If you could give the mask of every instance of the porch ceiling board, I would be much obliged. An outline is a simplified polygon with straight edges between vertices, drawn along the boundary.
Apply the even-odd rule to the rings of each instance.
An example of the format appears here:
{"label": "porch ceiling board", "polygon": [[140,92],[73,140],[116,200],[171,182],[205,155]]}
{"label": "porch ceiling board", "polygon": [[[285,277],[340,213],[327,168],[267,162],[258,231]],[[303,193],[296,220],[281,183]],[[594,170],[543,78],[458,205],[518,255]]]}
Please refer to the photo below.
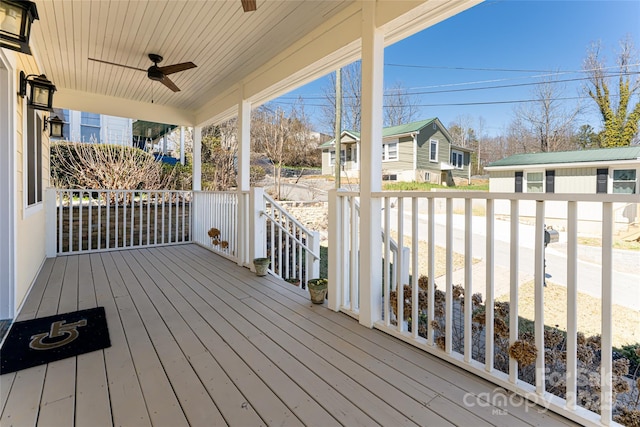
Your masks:
{"label": "porch ceiling board", "polygon": [[[258,1],[257,12],[243,13],[240,0],[213,1],[127,0],[59,1],[36,0],[40,17],[33,27],[32,47],[44,73],[61,91],[54,99],[55,106],[79,110],[187,125],[200,125],[214,118],[227,118],[241,96],[257,105],[302,85],[358,58],[361,23],[360,13],[362,2],[352,0]],[[377,21],[388,36],[387,43],[396,41],[476,4],[481,0],[444,1],[440,0],[410,1],[379,0],[377,7]],[[198,67],[169,76],[182,91],[174,93],[159,83],[149,80],[144,72],[88,60],[94,58],[146,70],[151,65],[148,53],[157,53],[164,57],[163,65],[192,61]],[[144,106],[153,107],[158,105],[165,107],[163,119],[144,113]],[[80,99],[84,93],[101,101],[90,104]],[[166,119],[168,112],[175,112],[175,117]]]}
{"label": "porch ceiling board", "polygon": [[[483,401],[470,408],[464,403],[493,392],[494,385],[376,330],[366,329],[349,317],[309,303],[308,294],[272,276],[257,278],[253,273],[194,244],[157,248],[78,255],[47,259],[17,319],[24,320],[97,305],[105,307],[112,345],[107,349],[0,376],[0,423],[28,426],[55,424],[88,425],[101,413],[101,425],[149,425],[154,424],[191,425],[431,425],[564,426],[573,424],[559,416],[516,405],[496,416],[492,402]],[[66,391],[60,400],[58,389]]]}

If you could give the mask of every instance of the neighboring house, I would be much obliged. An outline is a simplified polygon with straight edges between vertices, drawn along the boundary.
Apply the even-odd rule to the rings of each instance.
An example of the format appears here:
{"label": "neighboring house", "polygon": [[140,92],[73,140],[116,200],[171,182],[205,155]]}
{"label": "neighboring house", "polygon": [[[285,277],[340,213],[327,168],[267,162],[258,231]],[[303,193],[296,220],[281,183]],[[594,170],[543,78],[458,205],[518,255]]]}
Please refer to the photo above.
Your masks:
{"label": "neighboring house", "polygon": [[[383,143],[382,158],[383,180],[428,182],[452,186],[462,181],[466,183],[470,182],[470,167],[472,150],[453,145],[451,136],[437,117],[402,125],[383,128]],[[341,154],[342,174],[349,177],[358,177],[360,168],[360,132],[345,130],[341,136]],[[335,138],[319,146],[322,150],[322,172],[325,176],[334,174],[335,162]]]}
{"label": "neighboring house", "polygon": [[[120,145],[132,145],[133,138],[132,129],[132,119],[86,112],[77,111],[65,109],[54,109],[52,116],[57,116],[64,122],[63,131],[63,137],[59,140],[87,142],[110,143]],[[59,138],[52,138],[53,141]]]}
{"label": "neighboring house", "polygon": [[[640,146],[625,147],[562,152],[550,152],[514,155],[489,164],[485,169],[489,174],[490,192],[513,193],[553,193],[576,194],[639,194],[638,181],[640,174]],[[602,223],[602,210],[596,203],[582,202],[578,208],[578,225],[583,233],[600,235]],[[626,231],[630,225],[639,222],[640,204],[634,203],[614,203],[614,220],[616,232]],[[545,224],[562,228],[566,226],[567,216],[566,206],[562,202],[548,201],[545,206]],[[534,218],[536,214],[534,204],[522,204],[520,210],[520,217]],[[509,215],[509,204],[504,201],[495,201],[495,215]]]}
{"label": "neighboring house", "polygon": [[592,194],[601,193],[638,194],[638,178],[640,174],[640,145],[624,147],[564,152],[549,152],[529,154],[517,154],[489,164],[485,169],[489,174],[491,192],[514,192],[574,193]]}

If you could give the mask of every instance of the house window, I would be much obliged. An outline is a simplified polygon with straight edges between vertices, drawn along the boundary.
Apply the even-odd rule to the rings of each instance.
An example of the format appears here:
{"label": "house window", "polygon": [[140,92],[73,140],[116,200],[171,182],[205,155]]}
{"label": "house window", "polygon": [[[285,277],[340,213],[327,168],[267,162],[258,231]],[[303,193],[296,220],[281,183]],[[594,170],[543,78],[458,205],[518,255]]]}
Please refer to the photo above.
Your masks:
{"label": "house window", "polygon": [[[335,163],[335,150],[331,150],[333,151],[330,151],[330,161],[331,165],[334,165]],[[341,164],[344,164],[345,162],[346,155],[345,150],[341,150],[341,154],[340,158]]]}
{"label": "house window", "polygon": [[636,169],[621,169],[619,170],[613,170],[613,183],[612,190],[614,194],[636,194],[636,187],[637,183],[636,178]]}
{"label": "house window", "polygon": [[424,178],[425,182],[429,182],[431,181],[431,177],[430,172],[425,172]]}
{"label": "house window", "polygon": [[430,140],[430,147],[429,160],[432,162],[437,162],[438,158],[438,142],[439,141],[431,139],[433,140]]}
{"label": "house window", "polygon": [[100,142],[100,115],[86,112],[81,112],[81,124],[80,128],[81,134],[81,142],[89,142],[93,143]]}
{"label": "house window", "polygon": [[526,178],[527,183],[526,187],[526,191],[530,193],[538,193],[543,192],[544,182],[544,176],[543,172],[528,172]]}
{"label": "house window", "polygon": [[385,181],[397,181],[397,174],[385,174],[382,176],[382,180]]}
{"label": "house window", "polygon": [[389,161],[398,160],[398,144],[397,142],[393,142],[391,143],[387,143],[383,144],[383,155],[382,160],[385,161]]}
{"label": "house window", "polygon": [[26,159],[26,185],[27,189],[26,196],[27,207],[35,205],[42,202],[42,134],[41,130],[43,126],[42,119],[35,109],[27,108],[27,118]]}
{"label": "house window", "polygon": [[455,168],[459,169],[463,169],[464,165],[464,156],[463,152],[455,150],[451,150],[451,163]]}

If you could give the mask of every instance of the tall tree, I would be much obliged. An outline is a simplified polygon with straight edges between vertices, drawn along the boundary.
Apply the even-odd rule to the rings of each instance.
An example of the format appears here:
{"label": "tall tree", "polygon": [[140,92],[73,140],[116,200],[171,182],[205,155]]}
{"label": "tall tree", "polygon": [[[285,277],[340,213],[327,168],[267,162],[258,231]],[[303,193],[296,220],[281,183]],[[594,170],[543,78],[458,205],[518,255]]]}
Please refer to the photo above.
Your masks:
{"label": "tall tree", "polygon": [[535,101],[530,104],[524,104],[516,108],[515,113],[518,123],[526,128],[538,141],[540,151],[544,152],[551,151],[567,150],[572,148],[572,137],[575,119],[581,112],[581,105],[569,108],[565,107],[560,99],[563,88],[552,79],[547,79],[534,87],[533,94]]}
{"label": "tall tree", "polygon": [[[639,58],[631,37],[627,36],[620,43],[620,49],[616,56],[617,73],[607,73],[606,63],[601,54],[601,46],[599,42],[592,44],[583,65],[584,69],[589,77],[586,89],[587,93],[595,102],[601,115],[604,128],[601,134],[601,143],[603,147],[628,146],[638,138],[638,126],[640,122],[640,98],[633,105],[633,99],[640,89],[640,80],[637,76],[638,72],[631,69],[638,66]],[[609,83],[614,76],[618,77],[618,84],[617,91],[612,92]]]}
{"label": "tall tree", "polygon": [[415,95],[410,95],[401,82],[397,82],[385,91],[384,100],[384,126],[394,126],[409,123],[415,120],[418,112],[417,99]]}
{"label": "tall tree", "polygon": [[[347,66],[342,68],[342,129],[360,131],[361,125],[361,64],[359,60]],[[384,126],[391,126],[408,123],[415,120],[418,112],[418,99],[416,95],[410,94],[401,82],[396,82],[390,88],[386,89],[383,101],[384,113]],[[330,74],[329,83],[323,88],[325,101],[322,110],[322,119],[324,124],[324,130],[329,134],[334,134],[336,104],[335,99],[335,74]]]}

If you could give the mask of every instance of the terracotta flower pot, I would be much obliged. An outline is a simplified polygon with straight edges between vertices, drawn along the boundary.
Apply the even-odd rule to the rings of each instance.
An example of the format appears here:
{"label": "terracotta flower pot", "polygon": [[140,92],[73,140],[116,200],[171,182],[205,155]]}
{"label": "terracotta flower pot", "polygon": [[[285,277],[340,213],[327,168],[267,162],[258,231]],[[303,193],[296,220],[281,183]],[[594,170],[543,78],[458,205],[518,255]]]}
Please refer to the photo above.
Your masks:
{"label": "terracotta flower pot", "polygon": [[327,293],[328,283],[328,279],[310,279],[307,284],[310,295],[311,302],[315,304],[322,304],[324,301]]}
{"label": "terracotta flower pot", "polygon": [[269,258],[257,258],[253,260],[253,261],[257,276],[266,276],[268,272],[268,269],[270,262]]}

